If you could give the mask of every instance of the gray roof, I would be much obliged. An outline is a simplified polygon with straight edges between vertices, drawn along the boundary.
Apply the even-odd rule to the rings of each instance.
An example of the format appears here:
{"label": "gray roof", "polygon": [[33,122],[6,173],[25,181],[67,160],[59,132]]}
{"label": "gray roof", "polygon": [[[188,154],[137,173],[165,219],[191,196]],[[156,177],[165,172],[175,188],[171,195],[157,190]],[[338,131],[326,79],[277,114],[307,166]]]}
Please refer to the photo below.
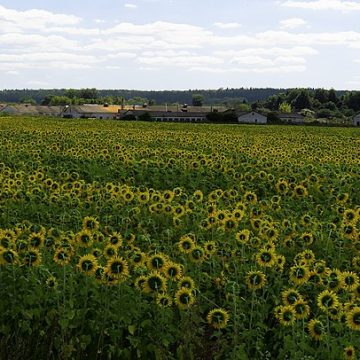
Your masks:
{"label": "gray roof", "polygon": [[298,113],[277,113],[277,115],[281,120],[281,118],[292,119],[304,119],[304,116]]}
{"label": "gray roof", "polygon": [[140,110],[121,110],[119,113],[121,118],[128,115],[131,116],[140,116],[146,113],[150,114],[150,116],[155,118],[158,117],[162,117],[164,118],[169,117],[173,118],[179,117],[177,118],[202,117],[206,117],[206,115],[210,112],[189,112],[175,111],[177,112],[171,111],[148,111],[147,109],[144,109]]}

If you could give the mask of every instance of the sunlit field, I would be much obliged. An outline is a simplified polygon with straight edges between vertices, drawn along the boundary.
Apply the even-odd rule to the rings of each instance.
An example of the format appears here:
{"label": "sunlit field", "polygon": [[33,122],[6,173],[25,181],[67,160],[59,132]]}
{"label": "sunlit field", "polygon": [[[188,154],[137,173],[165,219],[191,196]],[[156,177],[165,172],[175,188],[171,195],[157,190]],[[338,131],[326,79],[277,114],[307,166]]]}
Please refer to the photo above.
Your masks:
{"label": "sunlit field", "polygon": [[292,126],[267,126],[183,124],[0,117],[0,359],[230,359],[358,359],[360,351],[360,128],[323,128]]}

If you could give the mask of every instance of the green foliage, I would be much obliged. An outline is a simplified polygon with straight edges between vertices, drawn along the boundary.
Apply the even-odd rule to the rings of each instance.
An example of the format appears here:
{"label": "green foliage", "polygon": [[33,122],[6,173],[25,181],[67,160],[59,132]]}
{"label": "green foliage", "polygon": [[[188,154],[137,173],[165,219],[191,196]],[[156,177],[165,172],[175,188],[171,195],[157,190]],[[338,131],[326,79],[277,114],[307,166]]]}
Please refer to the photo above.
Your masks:
{"label": "green foliage", "polygon": [[291,105],[285,102],[284,102],[279,105],[279,111],[283,113],[291,113],[292,111]]}
{"label": "green foliage", "polygon": [[201,94],[193,94],[192,97],[192,105],[195,106],[202,106],[204,102],[204,96]]}

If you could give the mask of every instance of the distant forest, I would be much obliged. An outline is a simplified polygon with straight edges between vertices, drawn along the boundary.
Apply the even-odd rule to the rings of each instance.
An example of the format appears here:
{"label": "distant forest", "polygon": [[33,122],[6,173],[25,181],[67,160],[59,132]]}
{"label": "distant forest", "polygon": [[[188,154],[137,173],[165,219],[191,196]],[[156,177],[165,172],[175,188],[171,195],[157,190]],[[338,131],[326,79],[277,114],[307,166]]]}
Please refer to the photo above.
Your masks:
{"label": "distant forest", "polygon": [[243,102],[251,103],[264,100],[273,95],[286,92],[286,89],[264,88],[222,88],[215,90],[177,90],[155,91],[129,90],[107,90],[85,89],[80,90],[66,89],[47,89],[33,90],[29,89],[15,90],[0,90],[0,102],[11,103],[19,103],[29,99],[39,104],[44,103],[44,99],[56,96],[60,97],[64,96],[72,98],[71,93],[88,91],[88,94],[76,96],[82,98],[94,99],[113,98],[122,98],[126,101],[137,99],[143,99],[158,104],[170,103],[191,104],[193,99],[193,95],[197,94],[202,95],[205,104],[211,105],[218,104],[227,104],[231,105],[234,102],[245,101]]}

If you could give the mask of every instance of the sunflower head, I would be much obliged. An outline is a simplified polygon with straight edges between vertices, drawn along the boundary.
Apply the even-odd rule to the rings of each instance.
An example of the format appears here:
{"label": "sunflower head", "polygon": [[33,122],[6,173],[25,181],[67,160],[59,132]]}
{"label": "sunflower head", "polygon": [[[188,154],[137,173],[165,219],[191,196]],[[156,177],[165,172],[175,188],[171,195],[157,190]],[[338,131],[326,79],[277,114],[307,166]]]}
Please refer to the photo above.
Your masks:
{"label": "sunflower head", "polygon": [[18,255],[16,251],[11,249],[3,248],[0,251],[0,265],[13,265],[17,263]]}
{"label": "sunflower head", "polygon": [[125,259],[115,256],[117,257],[110,258],[105,268],[105,274],[117,279],[117,280],[121,279],[125,279],[129,274],[129,271],[127,262]]}
{"label": "sunflower head", "polygon": [[164,293],[158,293],[156,297],[156,302],[159,306],[164,307],[169,307],[171,306],[173,302],[171,297],[168,294]]}
{"label": "sunflower head", "polygon": [[78,267],[80,271],[86,274],[93,274],[98,264],[95,256],[91,254],[89,254],[80,257],[77,267]]}
{"label": "sunflower head", "polygon": [[260,289],[264,287],[266,282],[266,277],[264,273],[259,271],[251,271],[247,273],[246,278],[246,283],[249,289],[255,290]]}
{"label": "sunflower head", "polygon": [[319,320],[315,319],[311,319],[308,324],[308,328],[309,334],[314,340],[319,341],[323,338],[325,333],[325,329],[323,323]]}
{"label": "sunflower head", "polygon": [[166,278],[158,272],[156,271],[152,271],[146,278],[146,280],[144,284],[143,283],[143,288],[146,293],[165,291],[166,291],[167,286],[166,282]]}
{"label": "sunflower head", "polygon": [[216,329],[222,329],[226,327],[229,319],[229,315],[227,311],[221,308],[217,308],[219,309],[214,309],[210,311],[207,315],[206,320],[207,318],[207,323],[212,327]]}
{"label": "sunflower head", "polygon": [[180,288],[175,294],[175,302],[179,309],[184,310],[188,309],[190,307],[194,304],[195,300],[192,290],[185,288]]}

